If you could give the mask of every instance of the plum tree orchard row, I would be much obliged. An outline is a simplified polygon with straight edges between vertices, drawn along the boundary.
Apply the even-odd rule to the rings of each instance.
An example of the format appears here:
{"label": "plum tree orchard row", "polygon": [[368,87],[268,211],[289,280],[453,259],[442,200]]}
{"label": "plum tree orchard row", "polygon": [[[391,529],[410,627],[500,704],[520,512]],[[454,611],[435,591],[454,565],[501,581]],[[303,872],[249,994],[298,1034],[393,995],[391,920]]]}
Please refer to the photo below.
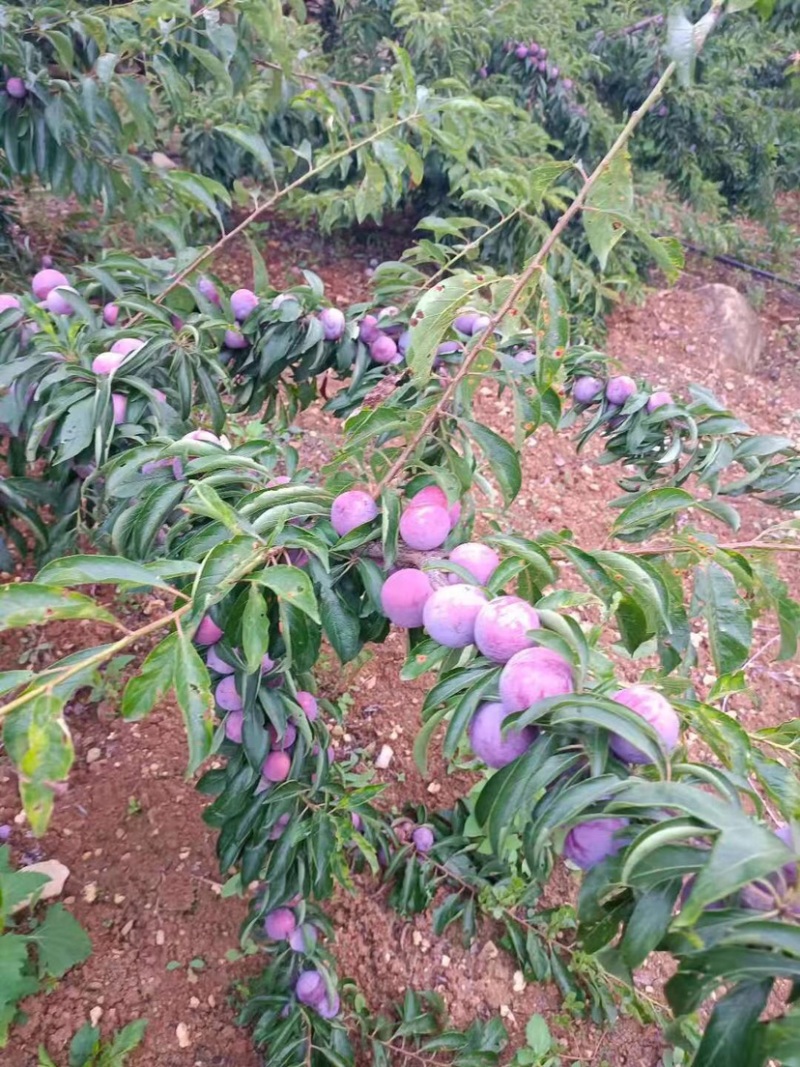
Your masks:
{"label": "plum tree orchard row", "polygon": [[[79,285],[47,267],[33,281],[34,298],[7,295],[1,317],[3,402],[12,470],[1,491],[50,552],[76,524],[117,554],[50,559],[34,581],[0,589],[2,628],[66,618],[105,620],[123,635],[46,669],[3,673],[3,737],[32,827],[41,833],[74,757],[63,706],[118,654],[146,636],[167,630],[125,688],[121,714],[137,720],[173,689],[186,723],[192,773],[215,751],[225,760],[200,778],[229,893],[258,882],[243,935],[270,949],[271,961],[245,1013],[275,1064],[343,1063],[352,1057],[339,988],[321,933],[331,933],[317,905],[362,865],[392,882],[392,901],[404,914],[426,908],[442,885],[450,892],[434,914],[437,931],[458,920],[472,937],[479,908],[504,919],[509,947],[528,978],[554,978],[566,991],[574,979],[533,906],[559,852],[586,872],[577,909],[584,995],[608,1005],[603,981],[632,983],[632,971],[656,948],[673,953],[679,967],[666,992],[675,1015],[689,1018],[721,987],[693,1063],[795,1064],[800,1022],[791,993],[778,1018],[759,1022],[776,978],[800,989],[797,723],[749,735],[725,709],[728,697],[745,689],[756,617],[772,611],[780,627],[780,656],[795,655],[800,609],[771,565],[776,548],[796,549],[791,521],[749,543],[725,543],[675,519],[700,511],[737,527],[734,496],[750,492],[779,507],[797,506],[799,456],[788,439],[757,436],[702,390],[687,405],[610,370],[601,354],[568,342],[566,313],[546,265],[559,235],[585,206],[585,234],[602,261],[632,222],[627,139],[663,90],[658,83],[518,279],[453,271],[428,286],[404,263],[378,271],[378,295],[413,309],[322,309],[318,279],[276,295],[257,270],[256,292],[222,293],[209,277],[188,281],[191,263],[145,263],[112,254],[85,268]],[[344,663],[387,635],[390,621],[410,631],[404,680],[435,671],[414,753],[424,769],[428,744],[441,728],[448,762],[470,753],[491,771],[453,810],[390,825],[373,804],[376,792],[330,749],[329,705],[316,698],[313,673],[324,635]],[[510,531],[498,508],[484,541],[468,541],[479,499],[508,506],[521,488],[520,446],[539,425],[569,426],[580,421],[580,440],[602,434],[606,461],[629,465],[613,533],[625,542],[658,541],[623,551],[579,547],[567,531],[531,539]],[[347,417],[342,450],[317,478],[302,470],[284,430],[323,372],[350,376],[328,406]],[[71,587],[105,583],[124,589],[159,588],[172,603],[164,617],[130,633],[103,604]],[[507,390],[516,412],[513,443],[475,419],[471,398],[486,379]],[[270,418],[270,440],[250,431],[236,448],[225,437],[227,394],[238,409]],[[614,655],[658,657],[634,686],[619,686],[605,635],[612,624],[619,635]],[[716,2],[675,53],[687,66],[724,7]],[[579,594],[557,585],[559,562],[569,562],[587,587]],[[688,728],[708,747],[714,761],[693,762],[682,743]],[[718,679],[703,701],[690,681],[697,665]],[[708,628],[708,659],[690,639],[696,618]],[[197,401],[207,407],[211,430],[190,427]],[[32,505],[45,501],[54,509],[55,537]],[[482,1061],[493,1062],[495,1034],[480,1033]],[[568,165],[542,169],[543,192]],[[25,468],[44,459],[41,482]],[[562,383],[574,402],[562,413]]]}

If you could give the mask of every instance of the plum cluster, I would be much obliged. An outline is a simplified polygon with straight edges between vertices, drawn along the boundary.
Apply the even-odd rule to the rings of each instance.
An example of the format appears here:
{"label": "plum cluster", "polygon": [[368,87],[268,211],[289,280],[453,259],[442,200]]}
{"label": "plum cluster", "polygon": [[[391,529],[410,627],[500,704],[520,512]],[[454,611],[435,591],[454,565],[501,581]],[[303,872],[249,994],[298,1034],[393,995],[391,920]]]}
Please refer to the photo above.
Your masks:
{"label": "plum cluster", "polygon": [[[206,648],[205,661],[215,681],[214,694],[217,709],[223,721],[225,737],[236,744],[242,744],[245,718],[244,703],[237,681],[236,654],[231,655],[222,647],[223,631],[210,616],[205,615],[194,634],[194,644]],[[297,738],[297,725],[289,719],[281,733],[271,723],[268,728],[270,749],[261,766],[261,790],[288,779],[291,770],[293,749]],[[310,722],[315,722],[319,714],[318,702],[311,692],[298,691],[293,698],[298,710]],[[261,676],[268,688],[278,688],[282,683],[282,676],[276,669],[276,663],[266,654],[261,663]],[[288,815],[282,824],[280,818],[271,833],[277,840],[288,822]]]}
{"label": "plum cluster", "polygon": [[[601,403],[606,404],[608,414],[613,420],[625,404],[640,391],[636,382],[632,377],[625,375],[612,376],[606,380],[592,375],[584,375],[576,378],[572,384],[572,396],[575,403],[582,410]],[[674,400],[670,393],[662,388],[642,397],[642,405],[648,414],[652,414],[659,409],[674,406]]]}
{"label": "plum cluster", "polygon": [[[472,752],[489,767],[500,768],[522,755],[535,743],[539,732],[533,727],[506,726],[506,719],[544,699],[567,695],[575,691],[573,668],[564,656],[536,642],[541,620],[534,606],[516,595],[491,595],[486,587],[501,562],[495,549],[478,541],[456,545],[447,556],[431,556],[431,571],[409,566],[392,571],[381,588],[381,608],[391,623],[409,629],[423,627],[431,639],[449,649],[465,649],[472,646],[491,663],[502,665],[498,684],[499,700],[481,703],[467,727]],[[426,552],[441,549],[458,520],[458,504],[452,506],[441,488],[429,485],[411,497],[402,513],[399,526],[400,535],[409,548]],[[618,691],[613,698],[651,724],[669,753],[678,745],[681,723],[675,711],[662,695],[647,686],[637,685]],[[332,523],[340,537],[376,519],[380,512],[373,498],[364,490],[350,490],[337,496],[332,505]],[[620,736],[611,737],[611,750],[621,762],[634,765],[649,762],[649,757]],[[466,574],[462,581],[459,574],[440,570],[445,558]]]}

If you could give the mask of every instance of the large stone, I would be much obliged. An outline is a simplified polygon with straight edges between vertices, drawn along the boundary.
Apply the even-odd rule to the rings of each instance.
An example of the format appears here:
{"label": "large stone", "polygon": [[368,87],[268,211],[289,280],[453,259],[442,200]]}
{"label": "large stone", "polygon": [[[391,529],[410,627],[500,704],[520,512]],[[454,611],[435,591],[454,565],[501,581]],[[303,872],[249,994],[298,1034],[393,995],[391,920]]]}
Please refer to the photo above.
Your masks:
{"label": "large stone", "polygon": [[736,289],[725,284],[713,283],[701,287],[696,291],[703,299],[708,309],[708,330],[715,335],[719,346],[718,355],[720,366],[745,373],[753,373],[760,359],[765,345],[765,335],[760,319],[744,295]]}

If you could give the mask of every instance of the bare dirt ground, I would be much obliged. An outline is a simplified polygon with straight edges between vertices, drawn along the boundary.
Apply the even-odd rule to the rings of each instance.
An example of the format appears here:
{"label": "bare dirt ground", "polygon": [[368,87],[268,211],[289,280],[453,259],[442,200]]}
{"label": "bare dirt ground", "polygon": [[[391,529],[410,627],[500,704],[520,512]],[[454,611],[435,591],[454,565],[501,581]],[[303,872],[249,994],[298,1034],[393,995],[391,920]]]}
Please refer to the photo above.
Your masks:
{"label": "bare dirt ground", "polygon": [[[61,1065],[71,1035],[98,1007],[106,1033],[138,1017],[150,1020],[145,1044],[130,1060],[137,1067],[253,1067],[263,1061],[236,1025],[229,991],[257,966],[257,959],[231,961],[244,908],[241,901],[221,901],[212,834],[201,821],[203,800],[184,779],[185,748],[179,716],[165,706],[140,725],[124,725],[112,717],[117,694],[110,690],[99,705],[76,700],[69,713],[77,747],[76,766],[48,833],[37,842],[21,819],[13,774],[0,754],[0,824],[9,824],[15,863],[55,857],[71,868],[65,901],[93,938],[94,955],[48,993],[25,1004],[31,1020],[14,1032],[10,1048],[0,1054],[3,1067],[34,1067],[40,1042]],[[357,980],[376,1009],[396,1000],[407,986],[438,989],[444,996],[456,1026],[501,1013],[516,1044],[531,1013],[542,1012],[563,1042],[567,1060],[588,1067],[655,1067],[662,1062],[660,1032],[625,1018],[611,1031],[565,1016],[555,986],[519,984],[512,962],[495,944],[489,926],[470,950],[463,947],[457,934],[434,937],[427,915],[407,923],[391,911],[372,883],[354,898],[340,893],[332,904],[341,970]],[[758,294],[769,341],[762,365],[750,376],[717,370],[712,334],[693,289],[710,280],[724,280],[743,289],[749,277],[692,259],[675,292],[652,292],[643,307],[621,306],[609,320],[608,350],[631,372],[682,394],[690,381],[711,386],[759,431],[800,436],[800,309],[796,296],[766,285]],[[397,673],[404,655],[402,635],[395,633],[354,671],[326,670],[320,680],[327,696],[349,692],[353,701],[340,745],[360,752],[367,767],[382,743],[394,748],[393,761],[375,777],[387,787],[383,803],[443,805],[463,791],[469,777],[450,774],[434,754],[429,781],[418,775],[411,754],[425,682],[397,686]],[[577,457],[569,440],[543,429],[525,447],[523,492],[501,522],[531,536],[545,529],[571,528],[587,548],[605,543],[614,514],[603,505],[617,494],[614,470],[593,465],[593,451]],[[344,305],[366,296],[370,259],[396,254],[396,248],[350,247],[286,228],[267,232],[262,248],[275,284],[291,282],[293,269],[307,265],[322,275],[332,302]],[[799,687],[796,664],[772,666],[766,653],[749,672],[757,697],[734,699],[732,708],[751,729],[794,716]],[[21,650],[41,664],[94,640],[98,628],[90,624],[58,624],[3,640],[0,669],[16,665]],[[339,431],[335,420],[314,409],[301,416],[307,460],[314,467],[334,453]],[[759,504],[744,502],[741,540],[747,540],[778,516]],[[502,431],[511,415],[503,400],[484,388],[479,399],[481,416]],[[250,267],[246,249],[239,249],[217,268],[231,283],[247,283]],[[547,894],[550,903],[573,897],[575,878],[562,869]],[[638,975],[641,992],[656,995],[662,973],[656,960]],[[800,590],[794,563],[781,563],[782,573]],[[771,622],[757,631],[761,645],[770,646]],[[188,1047],[180,1047],[177,1028],[187,1027]],[[132,621],[144,605],[129,605]],[[637,667],[622,668],[633,678]]]}

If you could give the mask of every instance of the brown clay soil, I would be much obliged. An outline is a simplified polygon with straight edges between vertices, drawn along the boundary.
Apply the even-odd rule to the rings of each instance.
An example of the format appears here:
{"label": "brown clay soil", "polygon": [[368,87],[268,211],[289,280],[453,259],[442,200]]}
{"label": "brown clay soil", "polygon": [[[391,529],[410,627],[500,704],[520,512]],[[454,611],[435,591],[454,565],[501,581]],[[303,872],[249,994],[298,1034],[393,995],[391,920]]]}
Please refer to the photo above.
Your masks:
{"label": "brown clay soil", "polygon": [[[55,857],[71,869],[64,900],[92,937],[94,954],[48,993],[25,1003],[31,1020],[14,1032],[10,1048],[0,1054],[3,1067],[34,1067],[41,1042],[60,1065],[71,1035],[93,1013],[106,1033],[138,1017],[150,1021],[146,1041],[129,1061],[137,1067],[254,1067],[263,1060],[235,1024],[230,990],[257,968],[257,958],[234,960],[244,903],[220,898],[212,834],[201,821],[202,799],[184,779],[185,747],[179,717],[168,705],[135,726],[114,720],[117,691],[110,689],[94,704],[83,692],[68,711],[77,751],[75,767],[46,836],[36,841],[25,826],[8,762],[0,755],[0,824],[10,824],[13,859],[19,864]],[[457,933],[434,937],[428,915],[405,921],[390,910],[373,883],[360,885],[356,898],[340,892],[329,910],[339,932],[336,950],[342,972],[356,979],[374,1008],[387,1007],[409,986],[439,990],[457,1026],[502,1014],[515,1046],[531,1013],[544,1013],[563,1045],[566,1061],[589,1067],[658,1067],[663,1047],[659,1031],[626,1018],[607,1031],[564,1014],[556,987],[524,983],[486,925],[472,948],[464,948]],[[643,306],[622,306],[609,318],[608,351],[629,371],[682,394],[690,381],[710,386],[757,430],[800,438],[800,295],[767,285],[758,290],[768,342],[763,361],[753,376],[719,369],[717,344],[695,289],[713,279],[746,289],[751,278],[693,258],[675,290],[652,289]],[[425,681],[399,686],[396,678],[404,655],[402,635],[395,633],[356,667],[342,671],[331,665],[320,678],[326,696],[350,693],[352,704],[336,745],[359,752],[366,768],[385,743],[394,750],[389,769],[375,772],[388,806],[423,803],[438,807],[452,801],[472,779],[463,773],[450,774],[434,753],[428,781],[415,768],[411,753]],[[481,502],[482,516],[532,536],[543,530],[572,529],[586,548],[606,544],[613,515],[604,505],[617,494],[614,471],[594,464],[596,450],[577,457],[569,440],[542,429],[524,448],[524,488],[510,513]],[[343,306],[366,296],[370,260],[398,253],[375,240],[357,248],[285,227],[271,227],[261,245],[275,285],[292,281],[297,267],[310,266],[323,277],[330,300]],[[775,627],[768,619],[757,629],[757,657],[750,669],[751,697],[734,697],[728,709],[750,728],[779,723],[795,714],[800,682],[796,665],[770,663]],[[18,665],[21,654],[37,666],[104,637],[102,627],[89,623],[59,624],[5,638],[0,653],[0,669]],[[334,453],[340,430],[336,421],[314,408],[300,418],[306,462],[316,467]],[[739,541],[749,540],[777,518],[767,508],[746,500]],[[480,416],[505,431],[511,414],[505,400],[484,388],[479,397]],[[216,266],[227,281],[244,285],[250,277],[249,254],[242,246]],[[574,898],[575,878],[562,868],[546,894],[549,905]],[[657,996],[665,971],[655,959],[636,978],[641,994]],[[125,604],[128,626],[162,608],[156,601]],[[791,559],[780,570],[800,593],[795,563]],[[620,672],[633,680],[641,665],[624,663]]]}

